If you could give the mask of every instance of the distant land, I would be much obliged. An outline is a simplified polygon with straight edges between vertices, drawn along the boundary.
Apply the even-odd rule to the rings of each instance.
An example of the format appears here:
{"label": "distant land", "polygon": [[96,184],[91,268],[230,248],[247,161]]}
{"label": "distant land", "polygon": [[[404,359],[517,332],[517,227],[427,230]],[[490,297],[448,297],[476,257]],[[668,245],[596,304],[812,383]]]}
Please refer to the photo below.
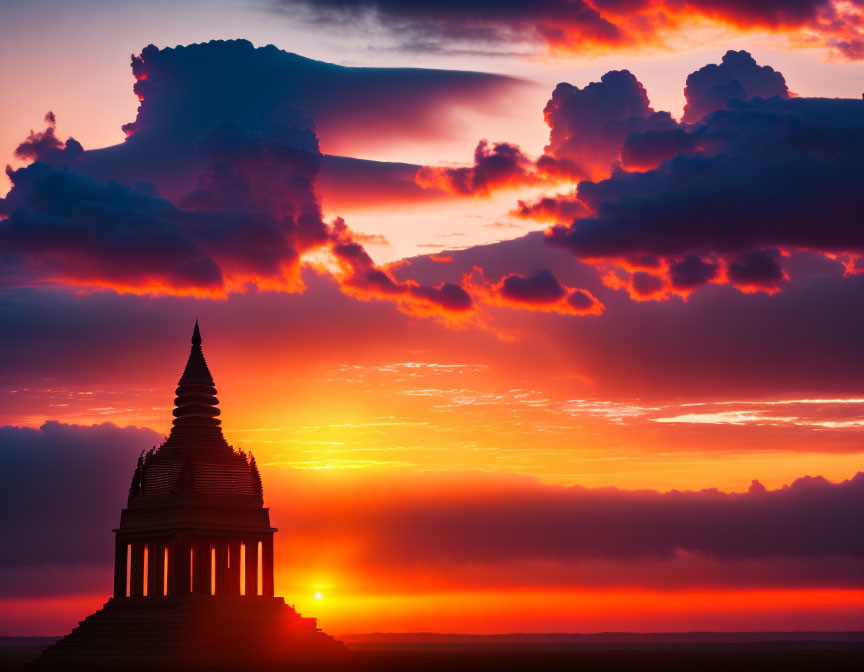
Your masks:
{"label": "distant land", "polygon": [[[439,672],[519,672],[580,669],[589,672],[703,672],[748,671],[761,672],[858,671],[864,669],[864,631],[832,632],[807,631],[777,632],[599,633],[589,634],[557,633],[517,633],[490,635],[425,633],[375,633],[342,635],[338,637],[347,644],[351,653],[347,659],[339,662],[297,666],[296,661],[266,668],[246,668],[241,672],[299,672]],[[24,672],[31,669],[30,662],[59,637],[0,637],[0,668],[5,672]],[[184,672],[200,669],[193,664],[182,667]],[[235,672],[232,667],[218,667],[218,672]]]}

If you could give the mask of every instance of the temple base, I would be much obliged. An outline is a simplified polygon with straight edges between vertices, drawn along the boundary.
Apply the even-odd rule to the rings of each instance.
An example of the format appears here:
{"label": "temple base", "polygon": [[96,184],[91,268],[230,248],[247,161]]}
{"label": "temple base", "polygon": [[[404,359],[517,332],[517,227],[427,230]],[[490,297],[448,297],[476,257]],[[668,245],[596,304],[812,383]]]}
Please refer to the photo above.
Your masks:
{"label": "temple base", "polygon": [[289,664],[297,662],[341,658],[347,651],[342,643],[318,629],[314,618],[303,618],[280,597],[189,596],[174,598],[112,598],[99,610],[85,619],[67,636],[46,650],[38,660],[38,664],[62,667],[137,667],[215,667],[264,664]]}

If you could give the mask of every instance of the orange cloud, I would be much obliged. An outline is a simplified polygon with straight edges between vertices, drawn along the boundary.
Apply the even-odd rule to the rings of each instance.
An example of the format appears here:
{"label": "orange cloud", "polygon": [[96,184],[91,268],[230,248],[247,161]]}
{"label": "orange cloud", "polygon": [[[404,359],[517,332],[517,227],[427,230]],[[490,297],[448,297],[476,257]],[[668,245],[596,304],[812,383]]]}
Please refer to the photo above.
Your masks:
{"label": "orange cloud", "polygon": [[461,286],[453,283],[445,283],[435,286],[424,286],[412,280],[397,280],[387,269],[377,266],[360,244],[356,242],[350,230],[342,219],[337,219],[332,226],[332,240],[330,248],[340,271],[336,275],[342,291],[348,295],[363,300],[374,299],[392,301],[405,313],[425,317],[437,317],[451,324],[462,322],[473,308],[472,298]]}
{"label": "orange cloud", "polygon": [[483,139],[476,146],[473,166],[450,168],[425,166],[419,169],[414,180],[425,189],[435,189],[459,195],[487,195],[493,190],[513,188],[537,183],[541,181],[535,172],[533,162],[515,145],[507,143],[496,143],[490,148],[488,141]]}

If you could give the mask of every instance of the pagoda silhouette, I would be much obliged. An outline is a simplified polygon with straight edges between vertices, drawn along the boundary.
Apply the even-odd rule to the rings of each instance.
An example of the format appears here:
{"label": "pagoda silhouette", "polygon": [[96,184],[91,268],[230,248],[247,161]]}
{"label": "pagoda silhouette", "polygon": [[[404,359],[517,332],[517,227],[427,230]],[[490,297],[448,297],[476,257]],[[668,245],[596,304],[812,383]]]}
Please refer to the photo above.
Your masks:
{"label": "pagoda silhouette", "polygon": [[166,441],[139,458],[116,535],[113,598],[78,625],[71,633],[43,652],[39,663],[122,666],[158,664],[163,667],[267,662],[271,663],[337,656],[345,651],[344,645],[318,629],[315,618],[304,618],[274,593],[273,534],[268,509],[263,506],[262,482],[253,456],[230,446],[222,435],[216,388],[203,354],[201,334],[196,320],[189,357],[176,391],[173,426]]}

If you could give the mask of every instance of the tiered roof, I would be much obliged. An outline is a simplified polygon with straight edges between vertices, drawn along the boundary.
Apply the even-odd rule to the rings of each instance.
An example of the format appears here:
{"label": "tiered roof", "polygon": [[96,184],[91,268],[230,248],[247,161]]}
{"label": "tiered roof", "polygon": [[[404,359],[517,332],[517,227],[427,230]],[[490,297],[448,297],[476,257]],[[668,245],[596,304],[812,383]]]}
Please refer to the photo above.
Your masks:
{"label": "tiered roof", "polygon": [[187,363],[176,390],[173,426],[168,439],[160,446],[141,456],[133,478],[130,494],[130,503],[143,497],[187,494],[210,495],[243,495],[262,498],[261,480],[253,457],[247,453],[233,449],[225,440],[220,425],[217,391],[202,351],[200,331],[197,320],[191,341],[192,346]]}

